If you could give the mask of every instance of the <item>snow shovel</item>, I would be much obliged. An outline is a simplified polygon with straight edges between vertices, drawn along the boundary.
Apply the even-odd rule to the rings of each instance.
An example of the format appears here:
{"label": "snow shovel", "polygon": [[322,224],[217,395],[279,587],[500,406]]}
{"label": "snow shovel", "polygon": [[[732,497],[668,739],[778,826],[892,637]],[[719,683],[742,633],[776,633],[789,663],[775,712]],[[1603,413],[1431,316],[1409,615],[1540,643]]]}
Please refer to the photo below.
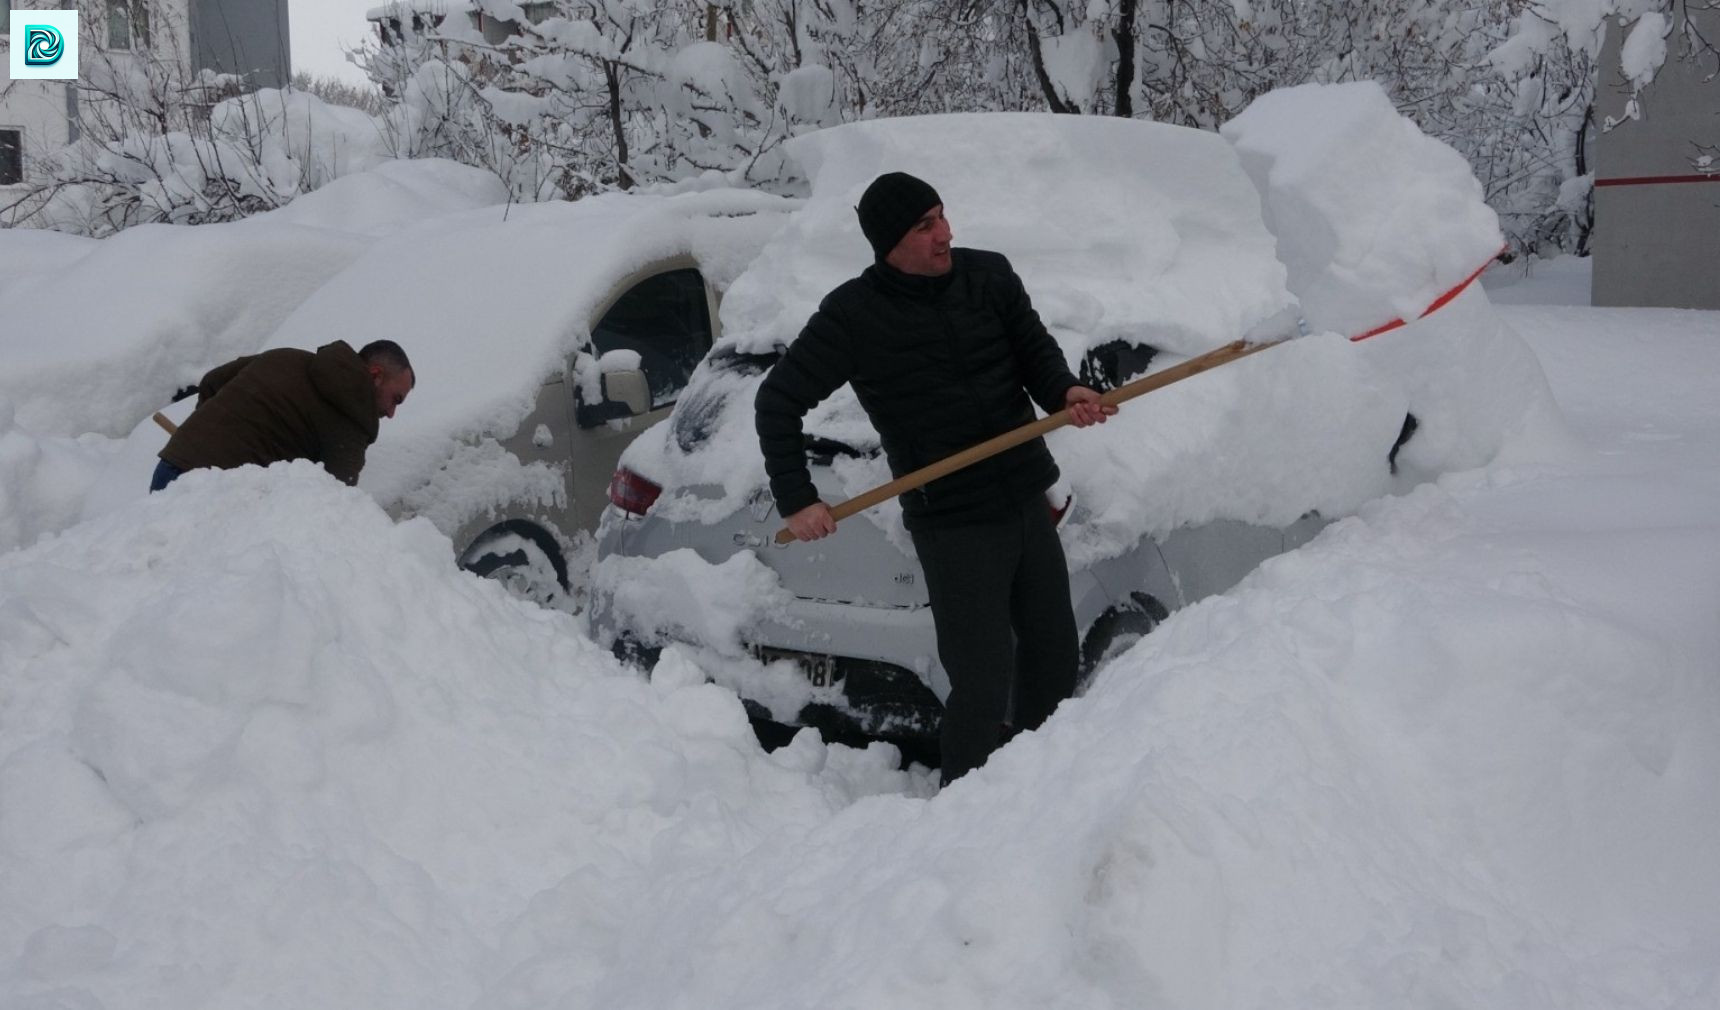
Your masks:
{"label": "snow shovel", "polygon": [[[1065,409],[999,435],[881,485],[831,507],[832,520],[839,522],[873,506],[1066,425],[1070,422],[1069,411]],[[1238,340],[1111,390],[1100,397],[1101,405],[1113,406],[1213,368],[1240,359],[1290,340],[1290,335],[1257,342]],[[784,526],[775,535],[775,544],[784,545],[796,539],[792,531]]]}

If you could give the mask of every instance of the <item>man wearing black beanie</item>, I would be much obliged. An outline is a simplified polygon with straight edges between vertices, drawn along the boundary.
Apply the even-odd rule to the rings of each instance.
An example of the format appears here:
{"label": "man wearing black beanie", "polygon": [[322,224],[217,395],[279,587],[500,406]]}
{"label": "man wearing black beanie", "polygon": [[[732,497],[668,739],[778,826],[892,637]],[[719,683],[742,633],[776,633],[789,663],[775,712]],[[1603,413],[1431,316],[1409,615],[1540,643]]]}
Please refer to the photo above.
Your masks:
{"label": "man wearing black beanie", "polygon": [[[803,415],[848,382],[877,430],[894,475],[902,475],[1035,419],[1033,403],[1049,414],[1067,407],[1076,427],[1102,422],[1116,408],[1100,406],[1098,392],[1078,384],[1006,258],[999,253],[953,247],[942,201],[933,186],[907,173],[891,172],[874,179],[856,206],[862,233],[874,252],[874,264],[830,293],[758,389],[755,421],[775,502],[798,540],[815,540],[835,532],[835,523],[812,483],[804,452]],[[1078,651],[1066,564],[1045,493],[1059,476],[1044,439],[1034,439],[902,495],[903,516],[925,574],[941,660],[951,683],[940,740],[945,784],[980,765],[1012,732],[1037,728],[1074,689]]]}

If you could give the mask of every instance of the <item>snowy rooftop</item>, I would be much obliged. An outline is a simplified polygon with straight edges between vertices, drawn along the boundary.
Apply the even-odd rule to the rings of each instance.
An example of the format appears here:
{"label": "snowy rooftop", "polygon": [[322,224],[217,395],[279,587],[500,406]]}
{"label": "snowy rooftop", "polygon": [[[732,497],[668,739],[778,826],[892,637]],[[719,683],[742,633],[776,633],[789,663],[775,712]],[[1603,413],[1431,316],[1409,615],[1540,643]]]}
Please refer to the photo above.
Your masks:
{"label": "snowy rooftop", "polygon": [[472,11],[480,7],[479,0],[392,0],[386,4],[370,8],[365,13],[365,18],[369,21],[379,21],[391,18],[398,18],[411,13],[422,13],[442,16],[451,13]]}

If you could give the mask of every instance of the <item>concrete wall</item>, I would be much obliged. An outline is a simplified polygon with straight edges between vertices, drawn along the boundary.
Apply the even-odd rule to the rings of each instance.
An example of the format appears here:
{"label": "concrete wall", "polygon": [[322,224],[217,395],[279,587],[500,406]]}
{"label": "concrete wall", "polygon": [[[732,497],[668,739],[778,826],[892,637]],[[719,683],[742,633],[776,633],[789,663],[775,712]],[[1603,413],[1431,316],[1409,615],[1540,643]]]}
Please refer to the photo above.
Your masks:
{"label": "concrete wall", "polygon": [[[1596,101],[1597,122],[1616,119],[1620,124],[1598,134],[1595,144],[1595,225],[1592,303],[1607,306],[1656,306],[1720,309],[1720,76],[1703,80],[1720,69],[1713,54],[1693,60],[1681,59],[1683,21],[1678,22],[1669,41],[1667,61],[1639,100],[1639,116],[1627,117],[1629,90],[1620,78],[1618,53],[1629,26],[1609,25]],[[1688,14],[1709,39],[1720,40],[1720,10],[1694,10]]]}
{"label": "concrete wall", "polygon": [[290,79],[291,67],[287,0],[191,0],[190,31],[193,65],[222,73],[242,75],[249,85],[256,87],[283,87]]}

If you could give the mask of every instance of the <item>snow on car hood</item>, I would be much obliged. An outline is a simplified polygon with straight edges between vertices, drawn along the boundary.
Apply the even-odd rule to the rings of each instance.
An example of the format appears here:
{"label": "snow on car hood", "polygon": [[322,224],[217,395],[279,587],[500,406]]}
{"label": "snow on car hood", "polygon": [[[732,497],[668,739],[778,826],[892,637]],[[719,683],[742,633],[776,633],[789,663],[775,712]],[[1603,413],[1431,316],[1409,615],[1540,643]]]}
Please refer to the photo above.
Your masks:
{"label": "snow on car hood", "polygon": [[[872,177],[895,169],[917,174],[939,189],[959,245],[996,249],[1008,255],[1073,369],[1087,350],[1119,338],[1158,346],[1154,369],[1246,335],[1270,335],[1293,327],[1297,309],[1284,259],[1309,261],[1294,235],[1272,235],[1261,201],[1278,206],[1354,156],[1349,150],[1319,148],[1319,137],[1404,139],[1407,120],[1343,88],[1311,88],[1277,106],[1275,128],[1222,135],[1130,120],[1027,114],[970,114],[869,121],[807,135],[791,148],[812,181],[812,197],[736,281],[722,307],[723,344],[744,353],[763,353],[790,343],[824,294],[871,262],[852,207]],[[1311,509],[1340,514],[1395,487],[1386,458],[1411,409],[1430,415],[1404,452],[1416,476],[1484,463],[1534,416],[1553,416],[1534,357],[1496,319],[1477,288],[1438,315],[1395,332],[1382,352],[1336,333],[1318,333],[1130,403],[1103,428],[1057,431],[1048,440],[1082,506],[1065,533],[1073,564],[1118,554],[1146,535],[1214,519],[1286,524]],[[1485,263],[1465,259],[1496,239],[1496,225],[1468,174],[1420,169],[1411,155],[1364,166],[1391,178],[1346,203],[1342,187],[1323,186],[1320,199],[1303,199],[1295,227],[1342,237],[1359,234],[1398,254],[1349,293],[1357,301],[1390,289],[1406,305],[1455,271],[1458,279]],[[710,413],[707,436],[689,451],[661,424],[630,446],[623,462],[671,489],[657,505],[665,517],[716,522],[765,481],[750,412],[758,374],[702,366],[686,396]],[[844,388],[808,417],[808,429],[856,443],[877,441],[850,390]],[[838,468],[850,496],[890,477],[883,459]],[[902,543],[899,512],[884,507],[866,515]],[[1276,153],[1301,159],[1299,173],[1260,171]],[[1233,141],[1248,147],[1253,181]],[[1342,129],[1312,127],[1340,117]],[[1391,198],[1420,190],[1417,201]]]}

